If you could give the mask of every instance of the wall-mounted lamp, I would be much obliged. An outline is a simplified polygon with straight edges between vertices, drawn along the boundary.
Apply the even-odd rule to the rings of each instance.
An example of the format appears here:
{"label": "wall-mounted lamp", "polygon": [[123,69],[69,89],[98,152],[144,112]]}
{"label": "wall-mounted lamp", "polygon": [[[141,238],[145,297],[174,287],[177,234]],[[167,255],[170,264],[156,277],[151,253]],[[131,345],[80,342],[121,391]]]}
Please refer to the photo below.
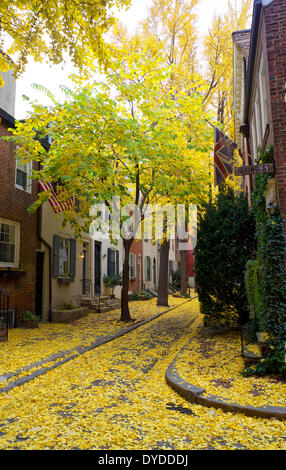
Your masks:
{"label": "wall-mounted lamp", "polygon": [[267,210],[268,214],[272,217],[276,215],[277,209],[276,203],[275,205],[272,201],[270,201],[267,206]]}
{"label": "wall-mounted lamp", "polygon": [[80,253],[79,257],[82,259],[84,259],[85,255],[84,253]]}

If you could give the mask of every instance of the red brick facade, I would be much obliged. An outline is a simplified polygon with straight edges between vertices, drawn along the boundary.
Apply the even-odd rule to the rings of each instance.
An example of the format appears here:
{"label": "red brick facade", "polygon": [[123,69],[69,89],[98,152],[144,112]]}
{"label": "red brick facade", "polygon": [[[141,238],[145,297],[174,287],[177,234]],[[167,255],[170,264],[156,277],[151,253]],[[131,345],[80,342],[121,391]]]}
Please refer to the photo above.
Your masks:
{"label": "red brick facade", "polygon": [[269,81],[270,97],[272,116],[272,123],[274,146],[274,152],[276,167],[276,174],[278,201],[280,210],[286,221],[286,4],[285,0],[274,0],[271,4],[264,8],[264,16],[266,37],[267,59],[268,63]]}
{"label": "red brick facade", "polygon": [[[40,243],[37,236],[38,230],[38,214],[29,215],[27,210],[36,197],[37,189],[36,183],[33,183],[31,193],[16,187],[15,182],[16,163],[14,145],[6,141],[0,140],[0,185],[1,189],[0,194],[0,219],[19,223],[19,238],[20,242],[19,253],[19,262],[17,267],[0,267],[0,288],[9,294],[10,307],[17,308],[17,316],[26,311],[30,311],[35,312],[36,261],[36,250],[40,248]],[[3,118],[0,127],[0,137],[8,135],[8,128],[11,127],[11,123],[7,122]]]}

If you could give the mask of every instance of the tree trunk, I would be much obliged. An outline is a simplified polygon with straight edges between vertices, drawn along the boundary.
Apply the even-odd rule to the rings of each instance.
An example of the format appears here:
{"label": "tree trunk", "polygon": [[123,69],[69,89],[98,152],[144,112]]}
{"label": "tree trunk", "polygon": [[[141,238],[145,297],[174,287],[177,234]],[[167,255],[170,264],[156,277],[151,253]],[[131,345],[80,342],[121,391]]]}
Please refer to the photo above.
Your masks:
{"label": "tree trunk", "polygon": [[121,296],[121,316],[120,320],[124,322],[131,322],[132,320],[129,310],[128,291],[129,293],[129,257],[130,249],[133,239],[129,240],[127,240],[123,239],[124,256],[123,273],[123,282]]}
{"label": "tree trunk", "polygon": [[166,239],[161,246],[160,255],[159,279],[158,282],[158,293],[157,306],[168,306],[168,287],[169,281],[168,277],[169,265],[168,267],[169,259],[169,255],[170,241]]}

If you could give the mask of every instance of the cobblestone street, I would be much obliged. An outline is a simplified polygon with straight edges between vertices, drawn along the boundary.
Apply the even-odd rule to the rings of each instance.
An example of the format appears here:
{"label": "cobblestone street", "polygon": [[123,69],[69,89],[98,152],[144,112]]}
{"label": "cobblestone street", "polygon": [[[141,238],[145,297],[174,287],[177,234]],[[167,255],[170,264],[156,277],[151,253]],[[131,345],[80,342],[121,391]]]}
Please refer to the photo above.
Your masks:
{"label": "cobblestone street", "polygon": [[274,419],[254,418],[192,404],[181,398],[166,384],[165,375],[168,366],[184,345],[195,333],[200,322],[198,303],[194,300],[174,309],[110,342],[82,353],[78,353],[68,361],[48,370],[41,376],[1,393],[0,449],[38,450],[42,449],[67,450],[150,450],[250,449],[282,449],[284,445],[285,423]]}

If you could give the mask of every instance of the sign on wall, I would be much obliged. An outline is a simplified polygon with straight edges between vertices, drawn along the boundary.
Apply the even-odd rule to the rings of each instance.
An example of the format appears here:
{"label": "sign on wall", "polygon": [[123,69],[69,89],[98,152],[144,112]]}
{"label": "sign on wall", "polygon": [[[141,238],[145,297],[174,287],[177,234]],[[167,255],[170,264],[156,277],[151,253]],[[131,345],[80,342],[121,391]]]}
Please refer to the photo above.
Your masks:
{"label": "sign on wall", "polygon": [[270,173],[274,173],[274,165],[272,164],[261,164],[259,165],[252,165],[243,167],[239,167],[234,169],[234,174],[237,176],[241,176],[257,174]]}

